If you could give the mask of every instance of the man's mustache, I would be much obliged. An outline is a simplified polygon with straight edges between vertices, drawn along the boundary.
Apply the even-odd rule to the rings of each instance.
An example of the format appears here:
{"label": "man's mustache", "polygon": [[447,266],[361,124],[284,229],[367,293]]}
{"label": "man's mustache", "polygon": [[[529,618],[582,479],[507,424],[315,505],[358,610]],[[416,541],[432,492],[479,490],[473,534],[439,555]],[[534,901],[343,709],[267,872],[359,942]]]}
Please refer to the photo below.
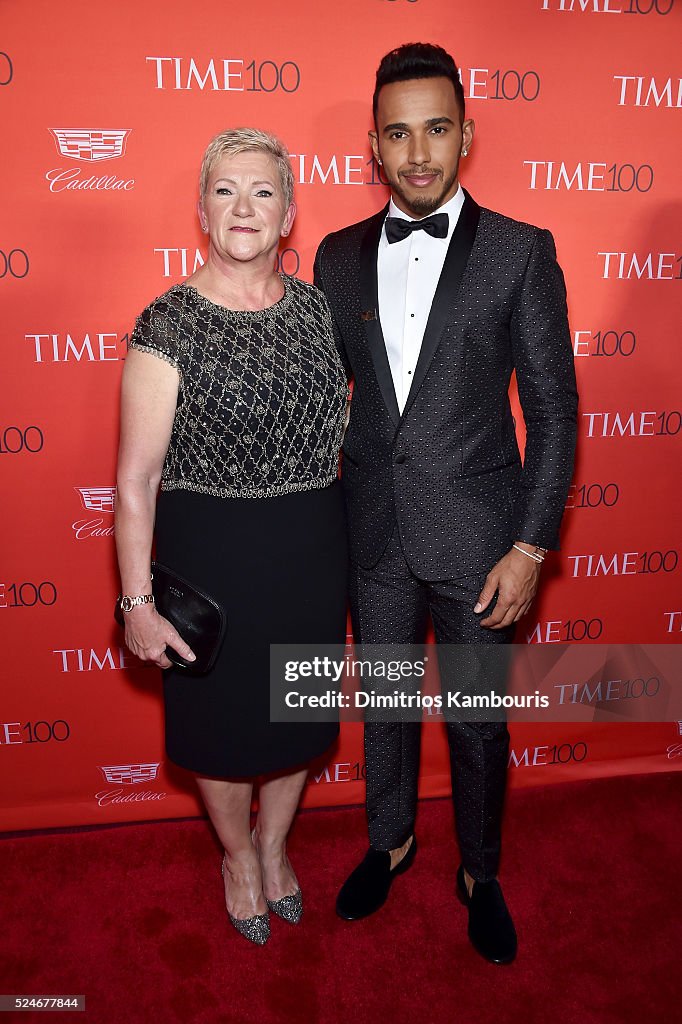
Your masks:
{"label": "man's mustache", "polygon": [[442,176],[442,170],[426,167],[428,168],[411,168],[407,170],[403,170],[398,173],[400,177],[412,176],[429,175]]}

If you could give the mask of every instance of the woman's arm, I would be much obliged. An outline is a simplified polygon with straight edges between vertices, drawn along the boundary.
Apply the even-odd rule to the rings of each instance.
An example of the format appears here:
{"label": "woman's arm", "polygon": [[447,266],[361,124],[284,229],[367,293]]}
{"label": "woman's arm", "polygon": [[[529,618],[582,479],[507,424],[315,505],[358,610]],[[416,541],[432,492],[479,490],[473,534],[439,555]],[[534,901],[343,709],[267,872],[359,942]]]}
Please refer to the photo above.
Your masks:
{"label": "woman's arm", "polygon": [[[151,593],[151,553],[157,493],[163,465],[170,439],[178,395],[179,373],[173,366],[152,354],[131,349],[126,357],[121,390],[121,425],[117,480],[115,535],[123,594],[134,596]],[[165,655],[165,647],[169,645],[187,660],[194,660],[194,654],[167,620],[160,616],[152,604],[138,605],[125,615],[127,647],[139,658],[167,669],[171,664]]]}

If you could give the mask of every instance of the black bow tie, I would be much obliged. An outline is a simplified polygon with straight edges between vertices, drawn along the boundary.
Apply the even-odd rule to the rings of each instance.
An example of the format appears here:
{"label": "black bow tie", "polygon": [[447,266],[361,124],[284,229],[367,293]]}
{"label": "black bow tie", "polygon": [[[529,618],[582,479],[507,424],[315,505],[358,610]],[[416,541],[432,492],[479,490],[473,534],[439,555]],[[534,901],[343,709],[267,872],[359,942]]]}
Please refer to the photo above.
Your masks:
{"label": "black bow tie", "polygon": [[385,223],[386,238],[390,244],[403,239],[416,230],[423,230],[433,237],[443,238],[447,237],[449,224],[448,213],[438,213],[423,219],[412,221],[397,217],[387,217]]}

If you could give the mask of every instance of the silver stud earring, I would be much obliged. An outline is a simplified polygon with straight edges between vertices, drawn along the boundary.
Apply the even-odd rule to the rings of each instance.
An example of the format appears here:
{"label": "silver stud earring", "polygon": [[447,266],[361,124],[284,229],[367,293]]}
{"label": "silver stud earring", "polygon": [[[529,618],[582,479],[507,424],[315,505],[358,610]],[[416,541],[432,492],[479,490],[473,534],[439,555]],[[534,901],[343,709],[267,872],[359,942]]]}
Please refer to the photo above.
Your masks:
{"label": "silver stud earring", "polygon": [[467,150],[466,148],[462,150],[462,156],[466,157],[468,154],[468,148]]}

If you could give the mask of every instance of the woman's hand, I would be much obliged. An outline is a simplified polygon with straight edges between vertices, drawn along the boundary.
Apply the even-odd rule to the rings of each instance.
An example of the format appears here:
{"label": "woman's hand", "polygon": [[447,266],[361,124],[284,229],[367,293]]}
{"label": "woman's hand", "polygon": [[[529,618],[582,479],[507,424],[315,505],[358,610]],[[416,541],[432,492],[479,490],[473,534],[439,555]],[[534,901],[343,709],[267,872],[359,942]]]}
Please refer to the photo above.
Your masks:
{"label": "woman's hand", "polygon": [[168,645],[181,657],[188,661],[196,661],[196,655],[182,639],[170,622],[161,616],[153,605],[138,605],[125,615],[125,641],[128,648],[140,661],[153,663],[164,670],[172,666],[165,653],[165,649]]}

